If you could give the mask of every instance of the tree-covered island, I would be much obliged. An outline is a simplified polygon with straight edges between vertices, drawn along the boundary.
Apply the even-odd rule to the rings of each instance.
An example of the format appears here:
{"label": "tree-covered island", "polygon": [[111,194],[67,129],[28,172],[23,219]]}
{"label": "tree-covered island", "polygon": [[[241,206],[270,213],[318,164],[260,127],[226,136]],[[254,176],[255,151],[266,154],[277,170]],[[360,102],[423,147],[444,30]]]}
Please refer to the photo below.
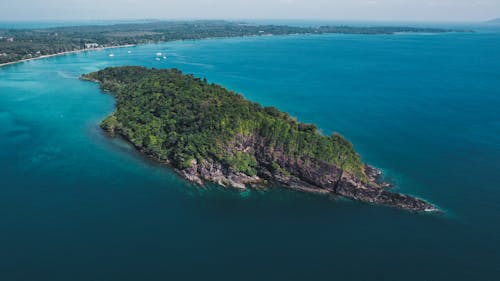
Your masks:
{"label": "tree-covered island", "polygon": [[448,32],[453,30],[434,28],[406,27],[361,27],[339,26],[303,27],[280,25],[260,25],[241,22],[215,21],[152,21],[154,22],[104,25],[61,27],[33,29],[0,29],[0,64],[8,63],[50,55],[99,48],[162,42],[176,40],[185,40],[224,37],[253,36],[300,34],[325,34],[330,33],[353,34],[393,34],[399,32]]}
{"label": "tree-covered island", "polygon": [[350,142],[338,134],[327,136],[320,134],[315,125],[302,123],[273,107],[264,107],[218,85],[208,83],[206,79],[199,79],[175,69],[150,69],[132,66],[110,68],[84,75],[82,79],[100,83],[101,89],[114,95],[116,99],[116,110],[101,123],[101,127],[112,135],[121,135],[142,152],[159,161],[169,163],[187,179],[200,185],[207,181],[228,187],[245,188],[252,186],[262,186],[268,183],[277,183],[282,186],[308,192],[337,195],[356,200],[386,205],[414,211],[437,210],[434,206],[420,199],[388,191],[385,184],[377,181],[378,171],[363,163]]}

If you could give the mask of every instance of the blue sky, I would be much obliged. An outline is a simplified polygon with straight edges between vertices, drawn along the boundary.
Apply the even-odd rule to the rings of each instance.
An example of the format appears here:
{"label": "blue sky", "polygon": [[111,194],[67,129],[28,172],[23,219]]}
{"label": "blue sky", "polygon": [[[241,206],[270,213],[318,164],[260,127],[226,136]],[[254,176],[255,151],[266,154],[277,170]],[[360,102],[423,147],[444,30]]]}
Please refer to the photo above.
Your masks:
{"label": "blue sky", "polygon": [[170,19],[305,19],[338,20],[371,20],[394,21],[452,21],[456,22],[479,21],[500,17],[500,0],[0,0],[0,20],[92,20],[115,19],[142,19],[147,18]]}

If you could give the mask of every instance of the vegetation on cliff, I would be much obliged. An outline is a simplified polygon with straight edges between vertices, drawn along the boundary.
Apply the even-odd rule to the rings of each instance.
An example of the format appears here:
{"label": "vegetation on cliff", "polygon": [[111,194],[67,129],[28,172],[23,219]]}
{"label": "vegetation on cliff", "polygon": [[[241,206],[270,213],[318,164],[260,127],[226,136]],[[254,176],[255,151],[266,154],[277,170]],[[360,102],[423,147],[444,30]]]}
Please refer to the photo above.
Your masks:
{"label": "vegetation on cliff", "polygon": [[[242,95],[229,91],[218,85],[209,83],[204,79],[199,79],[175,69],[162,70],[139,67],[115,67],[84,75],[84,79],[100,82],[102,89],[113,93],[116,98],[116,111],[103,121],[101,126],[111,132],[118,132],[129,140],[137,147],[160,160],[168,161],[179,170],[189,168],[194,159],[199,163],[207,159],[221,164],[228,169],[251,176],[256,175],[259,170],[259,166],[256,148],[241,150],[232,149],[242,139],[260,139],[260,148],[271,152],[276,158],[283,157],[305,161],[320,161],[351,173],[363,181],[367,180],[364,165],[350,142],[338,134],[326,136],[319,133],[315,125],[301,123],[289,115],[273,107],[265,107],[245,99]],[[276,161],[271,163],[271,169],[286,173],[286,169]]]}

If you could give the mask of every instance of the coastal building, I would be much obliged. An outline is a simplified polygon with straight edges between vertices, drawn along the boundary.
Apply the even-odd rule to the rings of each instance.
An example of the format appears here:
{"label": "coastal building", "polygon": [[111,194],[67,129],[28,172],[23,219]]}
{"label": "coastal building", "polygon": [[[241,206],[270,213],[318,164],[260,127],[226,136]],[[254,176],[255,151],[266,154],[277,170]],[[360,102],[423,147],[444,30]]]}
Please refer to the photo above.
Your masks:
{"label": "coastal building", "polygon": [[14,38],[12,37],[10,37],[5,40],[8,42],[14,42]]}
{"label": "coastal building", "polygon": [[85,43],[85,49],[87,49],[98,48],[99,46],[99,44],[95,43]]}

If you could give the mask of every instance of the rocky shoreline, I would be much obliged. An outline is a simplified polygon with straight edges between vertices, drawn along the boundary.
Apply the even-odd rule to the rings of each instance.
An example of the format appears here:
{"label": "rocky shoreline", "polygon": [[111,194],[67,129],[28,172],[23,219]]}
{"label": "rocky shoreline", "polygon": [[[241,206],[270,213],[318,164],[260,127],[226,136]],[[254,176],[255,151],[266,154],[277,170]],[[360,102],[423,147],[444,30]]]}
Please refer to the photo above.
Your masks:
{"label": "rocky shoreline", "polygon": [[[421,199],[402,194],[391,192],[386,189],[392,185],[384,182],[378,182],[378,177],[371,177],[370,183],[366,184],[352,176],[349,172],[340,172],[340,178],[332,181],[319,179],[310,178],[293,175],[273,174],[264,168],[260,169],[257,176],[251,176],[241,173],[235,173],[225,169],[219,164],[215,164],[208,161],[201,164],[194,161],[190,168],[179,171],[182,176],[188,180],[197,184],[203,185],[205,181],[215,183],[221,186],[242,189],[249,187],[258,187],[268,183],[276,183],[284,187],[304,192],[318,194],[329,194],[336,195],[350,199],[363,202],[383,205],[411,211],[422,212],[438,212],[437,207]],[[367,166],[370,171],[376,170],[379,177],[382,173],[372,167]]]}
{"label": "rocky shoreline", "polygon": [[[436,206],[421,199],[407,195],[388,191],[393,186],[386,182],[381,181],[382,171],[372,166],[365,164],[365,172],[368,178],[368,182],[363,182],[350,173],[313,159],[305,160],[301,163],[293,163],[288,159],[275,159],[276,151],[267,151],[261,140],[257,140],[253,137],[243,138],[239,135],[239,140],[235,141],[235,145],[225,149],[232,150],[261,149],[258,154],[259,167],[257,175],[251,176],[240,172],[236,172],[210,159],[204,159],[200,164],[196,159],[192,160],[190,167],[183,169],[174,168],[183,178],[202,187],[207,181],[223,187],[232,188],[243,190],[249,188],[262,188],[272,183],[277,184],[282,187],[308,193],[339,196],[352,200],[373,204],[383,205],[414,212],[441,212]],[[119,135],[136,147],[141,153],[154,160],[167,165],[171,162],[167,159],[162,159],[149,150],[135,144],[127,136],[120,127],[101,127],[112,136]],[[287,169],[281,173],[271,172],[270,163],[277,160]]]}

